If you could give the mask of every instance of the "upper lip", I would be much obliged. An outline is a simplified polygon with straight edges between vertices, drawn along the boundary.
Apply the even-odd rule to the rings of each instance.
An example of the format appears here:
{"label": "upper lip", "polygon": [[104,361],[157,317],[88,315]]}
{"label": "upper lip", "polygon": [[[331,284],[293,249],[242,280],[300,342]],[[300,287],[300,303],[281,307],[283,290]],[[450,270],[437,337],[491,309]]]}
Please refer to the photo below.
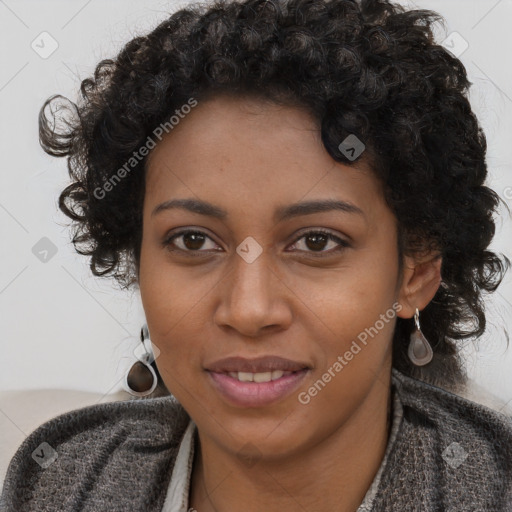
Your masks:
{"label": "upper lip", "polygon": [[294,372],[310,367],[307,363],[291,360],[277,356],[269,355],[251,359],[240,357],[229,357],[224,359],[218,360],[213,363],[206,366],[206,370],[217,373],[240,372],[258,373],[263,372],[269,372],[277,370],[288,371]]}

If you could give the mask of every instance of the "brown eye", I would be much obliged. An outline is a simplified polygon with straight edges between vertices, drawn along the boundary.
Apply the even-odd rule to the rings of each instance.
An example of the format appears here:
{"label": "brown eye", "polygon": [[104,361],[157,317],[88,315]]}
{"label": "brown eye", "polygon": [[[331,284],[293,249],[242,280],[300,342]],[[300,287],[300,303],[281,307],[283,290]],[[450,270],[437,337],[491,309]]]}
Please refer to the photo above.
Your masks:
{"label": "brown eye", "polygon": [[182,235],[183,244],[186,248],[192,250],[199,250],[203,245],[205,240],[205,236],[201,233],[197,233],[191,232],[193,233],[189,233]]}
{"label": "brown eye", "polygon": [[[209,250],[215,250],[216,245],[211,238],[204,233],[200,231],[185,230],[174,234],[164,241],[163,245],[171,250],[177,250],[185,252],[206,252]],[[208,239],[211,241],[214,247],[207,248],[204,250],[205,243]],[[175,242],[178,239],[179,243]]]}
{"label": "brown eye", "polygon": [[[294,242],[294,246],[299,245],[298,242],[304,239],[303,245],[306,249],[299,249],[303,252],[327,254],[330,254],[341,251],[350,246],[347,242],[327,231],[321,230],[315,230],[304,233]],[[329,243],[332,242],[331,248],[335,248],[331,250],[324,250]]]}
{"label": "brown eye", "polygon": [[314,251],[320,251],[324,249],[329,239],[327,235],[320,233],[313,233],[304,237],[305,241],[305,245],[310,249]]}

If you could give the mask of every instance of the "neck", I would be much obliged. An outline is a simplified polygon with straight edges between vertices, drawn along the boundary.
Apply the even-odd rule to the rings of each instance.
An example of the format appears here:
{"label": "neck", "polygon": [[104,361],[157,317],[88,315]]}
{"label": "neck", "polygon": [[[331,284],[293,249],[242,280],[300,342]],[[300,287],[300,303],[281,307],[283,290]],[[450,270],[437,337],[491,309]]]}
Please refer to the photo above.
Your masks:
{"label": "neck", "polygon": [[355,512],[360,505],[378,470],[385,453],[390,431],[391,415],[391,401],[390,386],[381,386],[382,382],[374,386],[364,402],[343,425],[319,443],[295,455],[279,461],[261,459],[251,467],[242,466],[237,458],[208,440],[204,441],[201,437],[195,454],[190,487],[189,506],[199,512],[232,512],[243,510],[249,512],[265,510],[269,512],[280,512],[301,509],[322,512]]}

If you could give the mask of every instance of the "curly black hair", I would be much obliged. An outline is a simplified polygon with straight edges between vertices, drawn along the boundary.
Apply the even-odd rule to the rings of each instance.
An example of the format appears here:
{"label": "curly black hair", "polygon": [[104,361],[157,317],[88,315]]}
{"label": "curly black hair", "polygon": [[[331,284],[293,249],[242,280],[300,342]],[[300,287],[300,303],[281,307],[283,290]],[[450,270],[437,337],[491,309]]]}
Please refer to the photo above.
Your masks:
{"label": "curly black hair", "polygon": [[[221,0],[203,4],[193,4],[174,13],[146,35],[131,39],[115,58],[100,61],[93,76],[82,81],[77,104],[58,94],[48,98],[39,112],[40,144],[48,154],[67,158],[71,183],[60,194],[59,207],[73,222],[73,243],[78,253],[91,256],[90,267],[95,276],[111,276],[125,289],[137,283],[141,240],[146,157],[133,160],[129,172],[125,165],[152,137],[158,127],[192,100],[200,102],[219,94],[259,97],[263,100],[307,109],[318,122],[323,143],[332,158],[349,166],[365,158],[385,186],[386,200],[397,219],[400,258],[434,248],[442,255],[442,284],[421,316],[422,330],[435,351],[431,364],[416,368],[406,356],[413,320],[398,318],[393,340],[393,366],[412,377],[454,389],[467,378],[456,342],[483,334],[486,324],[483,295],[498,288],[511,262],[487,249],[495,233],[494,213],[502,199],[486,185],[486,138],[466,98],[470,83],[463,63],[434,40],[433,22],[446,23],[442,16],[431,10],[409,10],[385,0]],[[358,159],[350,160],[339,147],[348,135],[355,135],[367,148]],[[107,199],[97,194],[110,182]],[[124,167],[123,180],[110,181]]]}

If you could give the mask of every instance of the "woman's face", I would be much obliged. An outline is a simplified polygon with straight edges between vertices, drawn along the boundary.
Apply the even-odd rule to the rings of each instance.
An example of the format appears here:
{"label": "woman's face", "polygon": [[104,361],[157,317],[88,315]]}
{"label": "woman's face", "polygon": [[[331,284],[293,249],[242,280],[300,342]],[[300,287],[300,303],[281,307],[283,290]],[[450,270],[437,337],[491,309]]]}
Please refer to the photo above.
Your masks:
{"label": "woman's face", "polygon": [[[395,218],[385,203],[381,186],[369,169],[336,163],[325,151],[316,122],[303,110],[261,103],[255,100],[218,97],[198,105],[152,150],[147,168],[139,283],[151,339],[161,352],[156,362],[167,387],[197,423],[200,434],[234,455],[248,442],[268,459],[299,451],[324,439],[355,415],[361,402],[382,403],[390,384],[391,344],[400,286]],[[251,359],[274,355],[297,363],[296,374],[285,374],[274,382],[239,382],[240,374],[229,375],[221,362],[212,373],[213,364],[230,356]],[[299,203],[339,201],[339,208],[315,208],[300,210]],[[190,207],[161,207],[170,200],[187,200]],[[280,363],[263,369],[279,371]],[[333,236],[332,240],[317,231],[321,230]],[[256,380],[267,380],[268,375],[258,375]]]}

